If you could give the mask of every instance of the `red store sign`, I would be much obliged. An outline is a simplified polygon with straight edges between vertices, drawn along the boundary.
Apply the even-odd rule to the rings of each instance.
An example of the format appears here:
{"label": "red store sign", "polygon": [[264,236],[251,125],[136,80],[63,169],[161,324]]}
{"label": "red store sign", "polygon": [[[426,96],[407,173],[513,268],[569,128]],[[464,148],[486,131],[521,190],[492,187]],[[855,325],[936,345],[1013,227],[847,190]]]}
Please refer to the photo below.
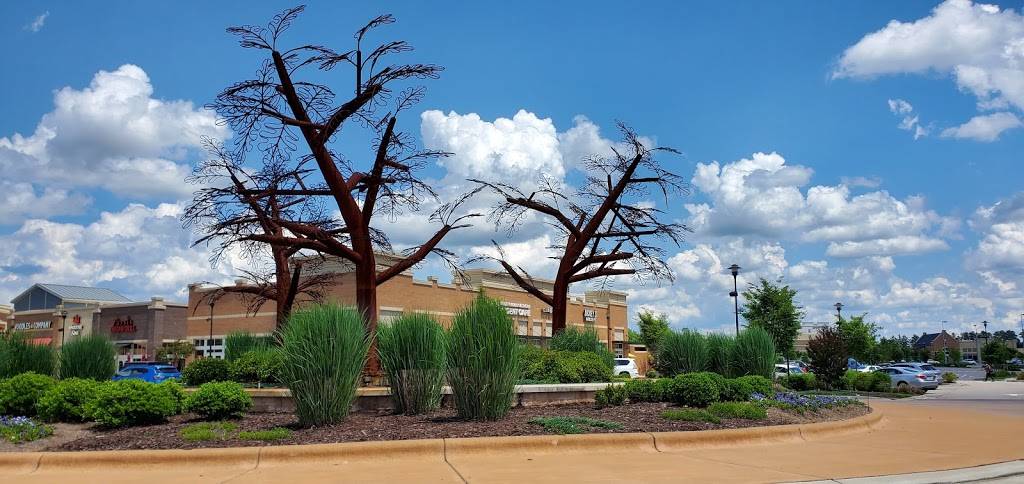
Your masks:
{"label": "red store sign", "polygon": [[136,326],[130,316],[129,316],[124,319],[118,318],[115,319],[111,327],[111,333],[135,333],[137,330]]}

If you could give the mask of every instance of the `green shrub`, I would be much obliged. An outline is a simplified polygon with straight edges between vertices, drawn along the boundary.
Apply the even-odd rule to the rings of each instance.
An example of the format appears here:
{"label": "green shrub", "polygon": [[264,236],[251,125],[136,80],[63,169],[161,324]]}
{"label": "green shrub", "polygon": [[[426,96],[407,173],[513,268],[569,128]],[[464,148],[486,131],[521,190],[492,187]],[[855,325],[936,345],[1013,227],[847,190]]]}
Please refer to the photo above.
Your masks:
{"label": "green shrub", "polygon": [[31,372],[27,372],[12,377],[0,383],[0,415],[19,416],[31,417],[36,415],[38,400],[57,383],[52,377]]}
{"label": "green shrub", "polygon": [[573,383],[606,382],[612,379],[611,368],[606,366],[602,356],[590,351],[551,351],[537,348],[528,350],[520,349],[520,358],[525,357],[528,361],[519,363],[524,369],[521,376],[525,379],[536,381],[546,381],[556,383]]}
{"label": "green shrub", "polygon": [[128,379],[103,383],[97,388],[96,397],[86,404],[86,413],[102,427],[112,428],[165,422],[168,417],[177,413],[178,404],[166,387],[136,379]]}
{"label": "green shrub", "polygon": [[749,375],[736,378],[736,380],[744,382],[748,384],[753,388],[753,392],[769,398],[773,397],[775,393],[772,381],[768,378],[758,375]]}
{"label": "green shrub", "polygon": [[792,390],[799,391],[813,390],[817,388],[816,376],[812,373],[805,373],[803,374],[791,374],[780,379],[780,383]]}
{"label": "green shrub", "polygon": [[727,377],[732,376],[731,360],[733,356],[735,342],[735,338],[729,335],[718,333],[713,333],[706,336],[706,340],[708,349],[708,371],[714,372]]}
{"label": "green shrub", "polygon": [[771,337],[765,330],[759,327],[749,327],[739,333],[735,340],[731,361],[732,374],[736,376],[756,375],[771,378],[773,374],[776,359],[775,346]]}
{"label": "green shrub", "polygon": [[388,324],[378,327],[378,348],[381,362],[390,383],[392,399],[396,413],[419,414],[428,412],[439,407],[446,362],[446,340],[443,328],[430,315],[419,313],[402,316]]}
{"label": "green shrub", "polygon": [[720,397],[717,382],[706,373],[689,373],[676,376],[669,387],[669,400],[679,405],[694,407],[705,407],[714,402],[718,401]]}
{"label": "green shrub", "polygon": [[872,390],[878,392],[887,392],[891,391],[892,385],[891,375],[877,371],[871,373],[872,380],[871,387]]}
{"label": "green shrub", "polygon": [[480,293],[469,306],[461,310],[454,316],[447,346],[447,372],[457,413],[461,418],[479,420],[493,420],[503,417],[509,411],[519,370],[517,341],[512,322],[501,303]]}
{"label": "green shrub", "polygon": [[60,379],[77,378],[91,379],[98,381],[106,381],[111,379],[116,371],[116,350],[112,342],[102,335],[95,334],[86,336],[67,342],[61,347],[58,357],[58,373]]}
{"label": "green shrub", "polygon": [[711,404],[708,408],[708,412],[720,418],[735,419],[762,420],[767,418],[767,413],[765,408],[754,403],[748,402],[717,402]]}
{"label": "green shrub", "polygon": [[682,409],[670,409],[666,410],[661,413],[662,418],[678,421],[700,421],[715,424],[720,424],[720,419],[706,410],[704,409],[696,409],[684,408]]}
{"label": "green shrub", "polygon": [[202,385],[187,397],[184,404],[185,410],[195,413],[207,420],[220,420],[228,418],[240,418],[252,405],[252,399],[240,384],[233,382],[210,382]]}
{"label": "green shrub", "polygon": [[665,384],[658,384],[663,380],[640,379],[634,379],[624,383],[623,387],[627,397],[631,403],[646,402],[659,402],[665,400]]}
{"label": "green shrub", "polygon": [[293,312],[281,333],[282,347],[284,358],[281,375],[282,381],[290,390],[296,405],[296,413],[301,425],[310,426],[336,423],[346,417],[350,410],[367,356],[370,341],[365,331],[363,319],[357,310],[332,304],[310,306]]}
{"label": "green shrub", "polygon": [[269,349],[276,346],[272,336],[257,336],[250,332],[242,330],[228,333],[225,338],[224,360],[232,362],[246,354],[253,351]]}
{"label": "green shrub", "polygon": [[568,417],[538,417],[530,420],[529,423],[542,426],[549,432],[559,434],[580,434],[585,432],[590,428],[597,428],[614,430],[624,428],[621,424],[609,421],[576,416]]}
{"label": "green shrub", "polygon": [[157,390],[162,392],[168,396],[174,405],[174,410],[173,414],[179,414],[183,412],[185,407],[186,394],[181,384],[175,380],[165,380],[157,384],[156,383]]}
{"label": "green shrub", "polygon": [[614,366],[615,355],[611,352],[605,344],[601,342],[596,330],[592,329],[580,329],[574,326],[569,326],[562,331],[554,335],[549,342],[549,349],[556,351],[581,352],[589,352],[597,354],[610,371]]}
{"label": "green shrub", "polygon": [[720,396],[724,390],[726,385],[726,378],[718,373],[710,372],[698,372],[698,374],[703,375],[709,378],[713,381],[718,392]]}
{"label": "green shrub", "polygon": [[281,427],[276,427],[268,430],[246,431],[239,432],[238,437],[241,440],[273,441],[285,439],[291,436],[291,430]]}
{"label": "green shrub", "polygon": [[281,370],[285,358],[279,347],[269,347],[255,349],[237,357],[228,363],[231,379],[237,382],[255,384],[259,387],[266,383],[279,383]]}
{"label": "green shrub", "polygon": [[658,345],[658,352],[656,360],[658,365],[658,370],[663,374],[670,376],[686,373],[704,371],[708,365],[708,348],[704,336],[696,331],[686,330],[680,332],[670,331],[665,334]]}
{"label": "green shrub", "polygon": [[650,369],[646,372],[645,377],[649,379],[654,379],[661,378],[662,375],[655,369],[651,368],[653,369]]}
{"label": "green shrub", "polygon": [[721,401],[734,402],[744,402],[749,401],[755,390],[753,386],[746,380],[738,379],[725,379],[720,396]]}
{"label": "green shrub", "polygon": [[36,405],[38,414],[42,419],[52,422],[85,422],[89,417],[85,410],[88,403],[95,398],[99,387],[103,384],[90,379],[70,378],[58,382],[41,395]]}
{"label": "green shrub", "polygon": [[957,381],[958,377],[959,376],[955,373],[951,372],[944,372],[942,375],[943,382],[946,383],[953,383]]}
{"label": "green shrub", "polygon": [[232,433],[236,431],[238,427],[236,423],[232,422],[202,422],[188,425],[181,429],[179,434],[184,440],[192,442],[220,440],[226,440],[230,438]]}
{"label": "green shrub", "polygon": [[48,345],[37,345],[30,342],[28,337],[22,332],[9,331],[0,334],[0,378],[9,378],[24,373],[32,372],[42,375],[53,375],[56,360],[54,349]]}
{"label": "green shrub", "polygon": [[208,382],[219,381],[230,381],[230,370],[228,362],[222,359],[207,357],[197,359],[188,364],[182,373],[182,377],[185,383],[190,386],[198,386]]}
{"label": "green shrub", "polygon": [[624,404],[627,396],[627,392],[624,385],[610,385],[602,389],[595,392],[595,403],[598,408],[602,408],[610,406],[620,406]]}
{"label": "green shrub", "polygon": [[824,388],[829,389],[836,388],[842,385],[842,378],[846,369],[847,362],[846,349],[841,333],[835,327],[829,326],[821,328],[808,344],[808,355],[811,361],[810,365],[817,378],[820,385]]}

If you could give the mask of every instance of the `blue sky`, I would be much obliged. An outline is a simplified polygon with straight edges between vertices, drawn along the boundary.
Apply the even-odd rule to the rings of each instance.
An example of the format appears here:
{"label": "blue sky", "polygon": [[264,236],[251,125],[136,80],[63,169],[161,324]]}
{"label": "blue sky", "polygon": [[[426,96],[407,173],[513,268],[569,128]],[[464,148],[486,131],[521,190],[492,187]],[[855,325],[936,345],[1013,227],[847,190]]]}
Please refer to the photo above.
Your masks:
{"label": "blue sky", "polygon": [[[598,150],[615,139],[614,120],[621,119],[660,144],[680,149],[686,155],[665,161],[677,173],[694,182],[693,194],[664,206],[672,217],[697,228],[685,245],[668,250],[678,281],[661,287],[620,281],[635,306],[667,312],[675,325],[716,329],[731,319],[720,268],[735,261],[752,269],[748,276],[782,277],[799,290],[810,320],[823,320],[836,299],[855,312],[869,312],[890,333],[937,329],[943,319],[957,331],[983,319],[1013,328],[1024,307],[1024,219],[1021,190],[1024,143],[1024,29],[1018,1],[991,6],[958,1],[941,5],[935,2],[652,3],[639,7],[610,2],[517,2],[500,7],[479,3],[312,3],[287,36],[288,43],[316,42],[347,49],[352,31],[377,14],[392,12],[399,20],[382,32],[414,44],[413,59],[446,66],[416,111],[399,121],[433,147],[464,150],[443,166],[431,166],[425,175],[451,181],[482,166],[470,153],[483,148],[537,163],[498,167],[497,174],[565,165],[567,183],[578,180],[563,133],[599,133],[588,146]],[[252,74],[259,60],[223,31],[229,25],[264,22],[291,3],[263,3],[11,2],[0,4],[0,42],[8,47],[0,103],[0,165],[8,175],[0,187],[0,247],[0,301],[39,281],[105,285],[139,298],[160,294],[179,299],[187,281],[231,278],[231,263],[211,270],[202,249],[188,249],[190,235],[173,224],[174,212],[190,190],[175,184],[175,176],[199,157],[193,133],[230,136],[201,109],[223,86]],[[445,136],[487,133],[497,118],[511,119],[507,140],[492,146],[469,145]],[[126,110],[105,106],[127,88],[147,102]],[[479,236],[452,240],[461,252],[481,251]],[[530,233],[505,242],[535,248],[542,234]],[[548,137],[560,145],[552,152],[536,151]],[[124,166],[146,166],[161,173],[121,171]],[[130,136],[119,130],[135,119]],[[440,272],[431,262],[420,273]],[[54,93],[66,88],[63,105]]]}

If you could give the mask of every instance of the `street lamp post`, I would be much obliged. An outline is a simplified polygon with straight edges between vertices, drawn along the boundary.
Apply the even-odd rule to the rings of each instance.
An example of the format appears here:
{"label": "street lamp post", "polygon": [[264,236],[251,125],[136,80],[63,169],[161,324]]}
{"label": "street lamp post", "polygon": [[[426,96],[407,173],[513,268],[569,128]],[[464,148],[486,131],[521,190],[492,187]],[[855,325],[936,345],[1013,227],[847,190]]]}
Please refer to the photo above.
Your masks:
{"label": "street lamp post", "polygon": [[739,332],[739,328],[738,301],[738,286],[737,279],[739,271],[741,267],[734,263],[729,268],[731,274],[734,280],[734,289],[729,295],[734,298],[734,305],[735,327],[737,336]]}
{"label": "street lamp post", "polygon": [[836,308],[837,314],[837,323],[841,321],[842,321],[841,312],[842,307],[843,309],[843,305],[841,302],[837,302],[834,306]]}
{"label": "street lamp post", "polygon": [[65,336],[65,332],[66,320],[68,314],[67,310],[62,308],[58,313],[62,319],[61,330],[61,346],[63,346]]}
{"label": "street lamp post", "polygon": [[215,300],[211,298],[208,304],[210,309],[209,318],[209,338],[207,341],[206,347],[207,357],[212,356],[213,326],[213,320],[214,312]]}

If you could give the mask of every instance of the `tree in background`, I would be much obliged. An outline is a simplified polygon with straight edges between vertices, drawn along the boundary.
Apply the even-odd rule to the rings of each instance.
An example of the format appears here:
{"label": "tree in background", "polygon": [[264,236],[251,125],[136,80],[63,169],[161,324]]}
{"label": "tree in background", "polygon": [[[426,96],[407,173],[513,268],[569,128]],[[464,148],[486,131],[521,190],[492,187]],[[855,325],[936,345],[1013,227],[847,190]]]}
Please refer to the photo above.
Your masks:
{"label": "tree in background", "polygon": [[157,361],[165,361],[179,369],[183,368],[185,360],[195,352],[194,344],[190,341],[186,340],[164,343],[157,351],[155,356]]}
{"label": "tree in background", "polygon": [[873,323],[865,321],[866,313],[858,316],[854,316],[849,319],[840,319],[837,324],[840,333],[843,339],[844,345],[849,356],[861,362],[877,362],[879,358],[875,351],[876,339],[879,329],[877,325]]}
{"label": "tree in background", "polygon": [[1009,360],[1013,358],[1017,355],[1016,351],[1007,347],[1003,340],[994,340],[989,342],[982,347],[982,360],[987,363],[995,365],[998,364],[1004,364]]}
{"label": "tree in background", "polygon": [[673,280],[673,273],[666,263],[664,249],[653,241],[670,242],[678,246],[687,227],[668,219],[665,213],[650,202],[655,195],[668,204],[669,193],[685,193],[689,190],[683,178],[665,169],[655,155],[661,153],[679,153],[671,148],[649,146],[649,140],[640,137],[630,128],[619,122],[624,141],[612,147],[610,156],[594,155],[579,164],[585,172],[585,183],[574,192],[563,184],[547,178],[541,180],[538,188],[527,194],[511,183],[470,180],[482,188],[488,189],[501,198],[490,215],[496,226],[515,231],[524,221],[543,216],[560,235],[551,248],[557,254],[550,257],[559,262],[551,289],[539,283],[522,267],[514,266],[495,241],[498,255],[480,257],[496,261],[522,289],[552,307],[552,329],[555,334],[565,330],[568,295],[570,284],[593,280],[606,281],[610,276],[631,275],[640,280]]}
{"label": "tree in background", "polygon": [[954,365],[960,365],[962,362],[962,351],[958,348],[950,348],[948,351],[948,363]]}
{"label": "tree in background", "polygon": [[762,278],[757,285],[751,283],[742,294],[746,301],[741,314],[748,322],[750,326],[763,328],[772,337],[776,350],[788,358],[792,355],[793,346],[800,328],[800,321],[803,316],[802,309],[793,302],[797,292],[788,286],[780,286]]}
{"label": "tree in background", "polygon": [[819,330],[815,337],[808,342],[808,354],[811,369],[819,383],[823,383],[829,388],[838,388],[847,366],[847,353],[842,336],[838,329],[831,326],[826,326]]}
{"label": "tree in background", "polygon": [[993,338],[1000,339],[1006,341],[1014,341],[1015,345],[1019,345],[1019,341],[1017,337],[1017,332],[1010,330],[1000,330],[993,333]]}
{"label": "tree in background", "polygon": [[639,339],[647,348],[648,354],[656,359],[657,352],[660,342],[670,330],[666,315],[662,314],[655,314],[647,310],[642,310],[638,315]]}

